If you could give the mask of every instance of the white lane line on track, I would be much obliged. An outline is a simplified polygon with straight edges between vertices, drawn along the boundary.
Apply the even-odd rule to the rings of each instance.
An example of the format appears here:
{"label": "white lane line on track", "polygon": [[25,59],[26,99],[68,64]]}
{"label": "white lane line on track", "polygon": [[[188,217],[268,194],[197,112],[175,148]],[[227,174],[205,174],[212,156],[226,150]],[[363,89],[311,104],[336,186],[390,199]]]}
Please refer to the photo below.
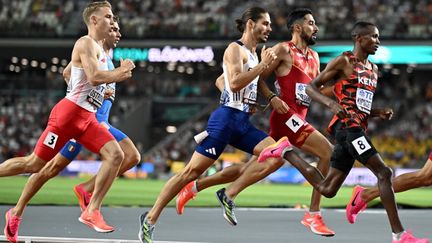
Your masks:
{"label": "white lane line on track", "polygon": [[[105,239],[83,238],[74,238],[52,237],[29,236],[28,236],[19,236],[18,238],[18,242],[31,243],[140,243],[140,241],[138,240],[112,239]],[[174,241],[154,241],[154,243],[207,243],[205,242],[196,242]],[[0,242],[8,242],[5,236],[4,235],[0,235]]]}

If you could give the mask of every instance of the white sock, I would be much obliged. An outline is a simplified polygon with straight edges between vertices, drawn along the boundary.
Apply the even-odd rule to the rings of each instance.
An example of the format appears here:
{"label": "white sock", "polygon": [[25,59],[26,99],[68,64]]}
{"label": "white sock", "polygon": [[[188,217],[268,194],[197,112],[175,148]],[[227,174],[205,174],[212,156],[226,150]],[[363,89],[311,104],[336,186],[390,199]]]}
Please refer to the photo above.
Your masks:
{"label": "white sock", "polygon": [[193,187],[191,189],[192,192],[196,194],[198,193],[197,185],[197,181],[195,180],[193,184]]}
{"label": "white sock", "polygon": [[319,215],[321,215],[321,212],[319,211],[309,211],[310,216],[312,217],[318,214]]}
{"label": "white sock", "polygon": [[397,233],[392,233],[393,240],[400,240],[401,236],[406,232],[404,231]]}

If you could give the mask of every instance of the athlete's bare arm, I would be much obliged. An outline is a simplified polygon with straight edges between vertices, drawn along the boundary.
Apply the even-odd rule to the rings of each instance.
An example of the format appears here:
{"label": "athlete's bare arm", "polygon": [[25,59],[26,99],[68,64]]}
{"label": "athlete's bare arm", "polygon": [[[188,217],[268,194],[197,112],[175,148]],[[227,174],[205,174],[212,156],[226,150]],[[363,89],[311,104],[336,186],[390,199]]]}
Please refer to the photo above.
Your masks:
{"label": "athlete's bare arm", "polygon": [[63,72],[64,82],[65,80],[66,84],[68,84],[71,76],[71,62],[69,62],[67,66],[65,68]]}
{"label": "athlete's bare arm", "polygon": [[329,82],[333,80],[337,80],[348,77],[352,71],[352,67],[347,57],[343,55],[341,55],[330,62],[326,67],[315,79],[311,81],[310,85],[307,87],[306,92],[310,97],[313,100],[317,101],[322,104],[330,108],[333,113],[340,117],[344,117],[348,115],[348,112],[340,105],[334,100],[324,95],[320,92],[320,88]]}
{"label": "athlete's bare arm", "polygon": [[134,63],[128,59],[120,61],[120,67],[110,71],[99,70],[98,57],[98,48],[97,44],[94,40],[87,36],[80,38],[75,45],[72,54],[72,65],[76,67],[83,68],[88,80],[92,85],[96,86],[105,83],[120,82],[126,80],[132,76],[132,71],[135,67]]}
{"label": "athlete's bare arm", "polygon": [[224,88],[224,75],[222,74],[216,79],[215,84],[215,86],[221,91],[219,92],[223,92]]}
{"label": "athlete's bare arm", "polygon": [[227,48],[224,54],[223,60],[227,68],[227,72],[230,88],[234,92],[239,91],[246,86],[251,82],[267,68],[273,61],[277,57],[271,49],[266,49],[264,46],[261,51],[261,62],[256,66],[250,70],[243,70],[243,65],[247,62],[248,58],[246,52],[236,43],[231,43]]}

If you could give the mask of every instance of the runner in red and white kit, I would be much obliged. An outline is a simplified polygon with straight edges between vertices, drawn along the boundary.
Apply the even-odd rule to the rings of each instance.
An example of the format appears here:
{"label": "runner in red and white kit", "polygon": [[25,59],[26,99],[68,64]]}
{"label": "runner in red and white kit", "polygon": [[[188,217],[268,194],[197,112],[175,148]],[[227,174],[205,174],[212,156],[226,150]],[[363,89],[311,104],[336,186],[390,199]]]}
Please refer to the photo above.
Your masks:
{"label": "runner in red and white kit", "polygon": [[[310,9],[299,8],[291,12],[287,20],[287,26],[291,29],[292,39],[287,42],[282,42],[272,47],[278,58],[260,76],[259,88],[263,96],[267,98],[273,108],[270,118],[270,136],[277,140],[284,136],[288,137],[292,144],[304,151],[319,158],[318,167],[324,174],[328,171],[330,158],[333,147],[329,141],[318,131],[305,121],[310,99],[305,92],[307,85],[318,75],[320,64],[318,54],[308,47],[315,44],[318,29]],[[178,195],[176,203],[178,213],[182,214],[185,204],[195,196],[197,192],[214,185],[234,181],[251,162],[241,166],[231,166],[211,176],[199,179],[187,185]],[[332,236],[336,233],[325,225],[320,212],[320,194],[314,190],[312,194],[310,209],[304,216],[301,222],[314,233],[325,236]],[[276,76],[280,95],[279,97],[268,88],[264,81],[274,72]],[[223,83],[218,79],[217,84],[218,88],[223,91]],[[252,160],[257,159],[253,156]]]}
{"label": "runner in red and white kit", "polygon": [[[107,59],[102,47],[102,41],[109,35],[114,23],[110,4],[106,1],[89,3],[83,12],[83,17],[88,29],[88,35],[84,36],[77,40],[73,49],[71,61],[72,66],[71,81],[71,92],[53,107],[45,130],[40,137],[32,154],[25,157],[12,158],[0,164],[0,176],[10,176],[25,173],[36,173],[50,160],[54,157],[69,139],[75,139],[92,152],[100,154],[103,161],[97,177],[93,195],[87,209],[80,216],[79,220],[100,232],[112,232],[114,228],[106,224],[100,212],[102,201],[117,174],[120,165],[123,159],[123,153],[120,147],[111,134],[97,122],[95,115],[96,107],[95,103],[103,101],[105,83],[118,82],[131,78],[131,72],[135,66],[131,60],[121,61],[121,66],[113,71],[108,71]],[[16,235],[9,235],[19,223],[16,216],[11,215],[10,210],[6,214],[7,225],[11,231],[5,233],[10,241],[16,242]],[[9,230],[6,226],[5,231]]]}

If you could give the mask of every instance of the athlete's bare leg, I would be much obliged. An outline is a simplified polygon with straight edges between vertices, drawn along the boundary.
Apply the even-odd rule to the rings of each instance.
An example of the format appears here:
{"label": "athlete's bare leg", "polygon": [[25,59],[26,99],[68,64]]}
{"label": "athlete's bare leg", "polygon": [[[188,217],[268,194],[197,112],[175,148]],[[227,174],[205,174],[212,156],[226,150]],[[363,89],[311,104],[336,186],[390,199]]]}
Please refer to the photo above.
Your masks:
{"label": "athlete's bare leg", "polygon": [[[121,175],[130,169],[134,166],[139,162],[141,158],[140,154],[134,144],[130,138],[125,138],[119,142],[121,149],[124,153],[124,158],[119,170],[118,175],[119,176]],[[96,178],[96,176],[93,176],[92,178],[82,184],[85,191],[89,192],[93,192],[95,184]]]}
{"label": "athlete's bare leg", "polygon": [[[416,188],[428,186],[432,185],[432,160],[428,159],[425,164],[424,167],[417,171],[403,174],[396,177],[392,180],[394,192],[401,192]],[[365,202],[369,202],[375,198],[379,197],[380,193],[379,188],[376,186],[371,188],[363,190],[361,197]]]}
{"label": "athlete's bare leg", "polygon": [[102,158],[102,164],[100,168],[96,177],[95,186],[90,202],[87,209],[91,213],[96,209],[100,210],[102,203],[102,201],[112,184],[117,175],[122,162],[124,158],[124,154],[121,149],[118,143],[114,139],[105,144],[100,150],[100,154]]}
{"label": "athlete's bare leg", "polygon": [[0,177],[3,177],[17,175],[25,173],[36,173],[45,166],[45,165],[47,161],[44,160],[40,158],[33,152],[31,155],[23,157],[17,157],[9,159],[0,164]]}
{"label": "athlete's bare leg", "polygon": [[162,211],[166,206],[178,193],[185,186],[190,182],[197,179],[199,176],[215,162],[215,160],[207,157],[197,152],[194,152],[190,161],[186,166],[179,174],[175,175],[169,179],[161,191],[154,205],[147,215],[147,220],[153,225],[158,219]]}
{"label": "athlete's bare leg", "polygon": [[[317,167],[320,172],[325,176],[326,176],[330,166],[330,160],[333,149],[333,145],[318,131],[314,131],[305,141],[303,145],[302,145],[300,149],[305,152],[312,154],[314,156],[319,158]],[[310,211],[320,211],[320,206],[321,196],[318,191],[314,189],[312,193],[311,201],[310,206]]]}
{"label": "athlete's bare leg", "polygon": [[16,205],[12,211],[12,214],[21,217],[23,213],[25,208],[31,199],[40,189],[48,180],[54,177],[60,173],[70,162],[70,161],[59,153],[50,161],[37,173],[33,173],[28,179],[19,199]]}
{"label": "athlete's bare leg", "polygon": [[[247,167],[243,173],[231,184],[226,188],[225,194],[233,201],[237,195],[248,186],[253,184],[264,178],[281,167],[284,163],[282,159],[278,158],[269,158],[264,163],[260,163],[256,160],[252,161]],[[275,143],[274,139],[267,137],[255,146],[254,151],[254,155],[258,156],[263,149]]]}

